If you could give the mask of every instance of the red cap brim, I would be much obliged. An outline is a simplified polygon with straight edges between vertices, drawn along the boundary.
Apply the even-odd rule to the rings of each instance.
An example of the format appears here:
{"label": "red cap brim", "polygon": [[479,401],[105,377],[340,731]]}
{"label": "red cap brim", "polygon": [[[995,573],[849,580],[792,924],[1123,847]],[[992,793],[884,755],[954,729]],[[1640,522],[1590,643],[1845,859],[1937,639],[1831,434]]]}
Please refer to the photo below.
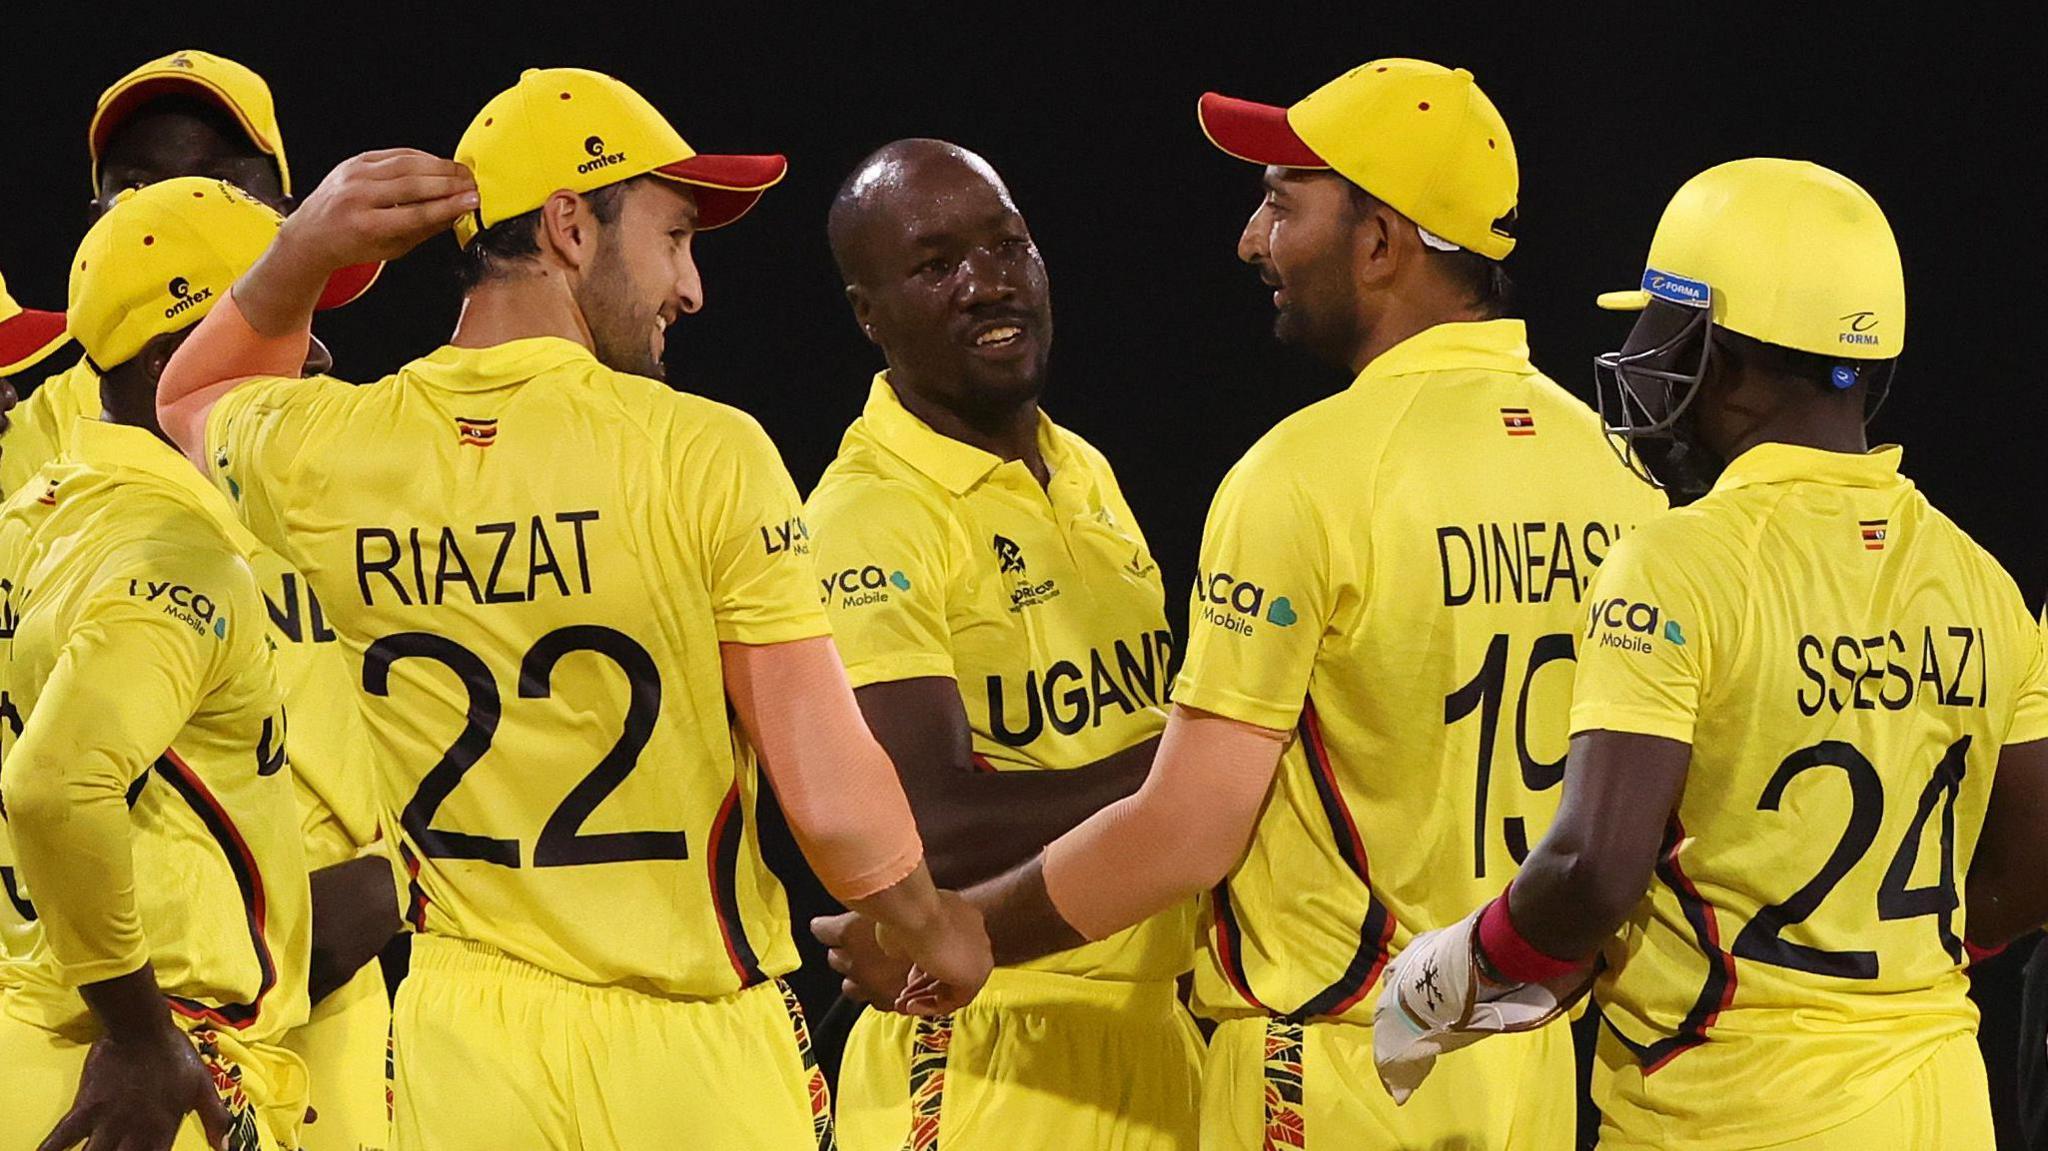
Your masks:
{"label": "red cap brim", "polygon": [[331,275],[316,304],[316,310],[327,310],[348,304],[367,292],[379,276],[385,265],[381,262],[346,266]]}
{"label": "red cap brim", "polygon": [[656,169],[655,174],[692,186],[698,210],[697,230],[704,231],[730,224],[747,214],[766,190],[782,180],[787,173],[787,159],[781,155],[699,155]]}
{"label": "red cap brim", "polygon": [[1296,135],[1288,122],[1285,108],[1232,98],[1213,92],[1202,94],[1198,104],[1198,119],[1209,140],[1227,154],[1252,163],[1293,168],[1327,168],[1331,166]]}
{"label": "red cap brim", "polygon": [[144,105],[166,94],[182,94],[194,96],[217,105],[240,124],[252,143],[268,155],[270,148],[260,140],[254,127],[248,124],[241,109],[225,93],[196,77],[172,74],[146,78],[133,83],[97,112],[90,127],[89,146],[95,165],[104,154],[108,141],[123,123]]}
{"label": "red cap brim", "polygon": [[5,375],[32,365],[64,343],[67,338],[65,314],[35,310],[26,310],[0,324],[0,375]]}

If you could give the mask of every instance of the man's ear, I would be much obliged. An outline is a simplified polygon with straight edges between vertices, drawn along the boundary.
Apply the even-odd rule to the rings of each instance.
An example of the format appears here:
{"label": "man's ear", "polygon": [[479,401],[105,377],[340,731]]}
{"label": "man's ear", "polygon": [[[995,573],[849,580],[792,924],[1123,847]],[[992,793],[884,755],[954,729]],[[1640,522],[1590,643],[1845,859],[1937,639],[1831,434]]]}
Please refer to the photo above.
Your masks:
{"label": "man's ear", "polygon": [[848,284],[845,288],[846,297],[853,310],[854,317],[864,336],[872,343],[879,345],[872,323],[872,300],[866,291],[858,285]]}
{"label": "man's ear", "polygon": [[[1405,218],[1384,204],[1374,203],[1353,228],[1353,261],[1359,282],[1368,285],[1381,285],[1392,281],[1404,256],[1403,237]],[[1414,243],[1419,244],[1420,240],[1412,225],[1404,229]]]}
{"label": "man's ear", "polygon": [[596,250],[599,224],[589,202],[577,193],[561,190],[551,195],[540,209],[537,241],[544,256],[552,254],[556,261],[572,270],[582,271]]}

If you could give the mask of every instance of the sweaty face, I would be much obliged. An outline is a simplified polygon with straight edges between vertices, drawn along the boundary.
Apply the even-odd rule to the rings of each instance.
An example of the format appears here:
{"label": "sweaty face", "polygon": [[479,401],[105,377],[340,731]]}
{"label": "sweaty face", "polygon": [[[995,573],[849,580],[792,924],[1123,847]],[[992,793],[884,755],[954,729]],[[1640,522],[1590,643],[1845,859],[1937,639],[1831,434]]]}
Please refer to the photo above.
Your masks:
{"label": "sweaty face", "polygon": [[656,178],[635,181],[623,190],[615,218],[598,226],[597,250],[574,294],[590,330],[597,359],[615,370],[665,380],[665,329],[682,314],[697,312],[702,304],[702,286],[692,253],[697,208],[690,194],[678,185]]}
{"label": "sweaty face", "polygon": [[964,158],[942,157],[894,165],[879,172],[864,211],[858,261],[857,310],[900,379],[932,394],[931,398],[956,411],[1000,410],[1042,394],[1052,339],[1049,282],[1044,264],[1026,223],[998,178],[982,163]]}
{"label": "sweaty face", "polygon": [[261,152],[225,113],[187,100],[166,100],[154,103],[127,119],[109,141],[101,162],[98,195],[93,206],[95,215],[109,209],[119,192],[182,176],[200,176],[228,181],[271,206],[283,210],[287,205],[275,159]]}
{"label": "sweaty face", "polygon": [[1358,288],[1351,274],[1352,232],[1359,218],[1349,183],[1329,172],[1267,167],[1264,178],[1265,195],[1245,227],[1238,244],[1238,258],[1252,265],[1273,292],[1275,338],[1303,348],[1328,363],[1346,364],[1359,342]]}

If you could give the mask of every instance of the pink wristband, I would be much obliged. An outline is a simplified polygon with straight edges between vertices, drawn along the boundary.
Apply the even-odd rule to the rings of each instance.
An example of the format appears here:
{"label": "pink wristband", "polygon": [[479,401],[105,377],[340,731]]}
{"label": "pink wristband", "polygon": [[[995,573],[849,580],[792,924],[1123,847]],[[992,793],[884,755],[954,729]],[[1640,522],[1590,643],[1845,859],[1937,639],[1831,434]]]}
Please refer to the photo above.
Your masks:
{"label": "pink wristband", "polygon": [[1562,960],[1540,951],[1517,931],[1509,912],[1507,890],[1482,911],[1479,923],[1477,945],[1486,964],[1509,981],[1517,983],[1538,983],[1574,974],[1589,966],[1587,961]]}

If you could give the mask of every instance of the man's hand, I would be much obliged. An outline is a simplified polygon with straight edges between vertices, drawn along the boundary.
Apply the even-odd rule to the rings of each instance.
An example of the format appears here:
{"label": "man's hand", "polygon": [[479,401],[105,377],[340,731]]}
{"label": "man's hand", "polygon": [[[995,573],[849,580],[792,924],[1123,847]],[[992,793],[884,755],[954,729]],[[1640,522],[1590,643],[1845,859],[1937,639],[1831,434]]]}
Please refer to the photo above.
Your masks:
{"label": "man's hand", "polygon": [[251,326],[263,336],[283,336],[306,328],[331,275],[344,268],[396,259],[479,205],[474,177],[463,165],[412,149],[389,149],[356,155],[335,168],[284,223],[268,250],[234,287],[234,299]]}
{"label": "man's hand", "polygon": [[1418,934],[1384,972],[1373,1019],[1375,1065],[1382,1082],[1398,1106],[1406,1101],[1432,1070],[1437,1056],[1471,1045],[1490,1035],[1536,1029],[1562,1014],[1591,986],[1591,965],[1545,983],[1505,984],[1490,980],[1479,964],[1477,939],[1482,907],[1454,926]]}
{"label": "man's hand", "polygon": [[117,1148],[121,1151],[170,1151],[185,1114],[197,1111],[210,1146],[222,1146],[230,1128],[231,1116],[189,1037],[167,1020],[144,1036],[124,1038],[106,1034],[91,1044],[73,1106],[40,1145],[37,1151],[63,1151],[83,1143],[92,1148]]}
{"label": "man's hand", "polygon": [[892,1009],[908,980],[911,966],[907,961],[889,955],[880,945],[876,924],[855,912],[811,920],[812,935],[828,947],[827,965],[843,976],[842,991],[847,998]]}
{"label": "man's hand", "polygon": [[431,236],[450,227],[463,214],[478,207],[476,180],[465,166],[415,149],[376,150],[355,156],[336,166],[287,220],[281,230],[277,247],[290,246],[294,253],[327,273],[352,265],[397,259]]}
{"label": "man's hand", "polygon": [[980,912],[955,891],[940,890],[935,914],[915,929],[877,930],[878,943],[884,951],[913,965],[905,987],[896,998],[895,1009],[905,1014],[924,1016],[948,1014],[968,1004],[979,991],[993,967],[992,949]]}

